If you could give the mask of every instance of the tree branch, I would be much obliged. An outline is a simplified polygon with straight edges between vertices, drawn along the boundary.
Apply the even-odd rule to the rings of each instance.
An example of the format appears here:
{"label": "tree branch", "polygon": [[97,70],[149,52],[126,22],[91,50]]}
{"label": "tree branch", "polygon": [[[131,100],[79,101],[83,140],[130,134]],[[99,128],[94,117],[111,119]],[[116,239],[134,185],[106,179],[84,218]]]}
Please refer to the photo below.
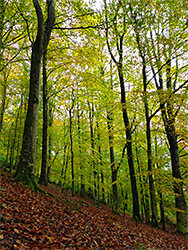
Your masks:
{"label": "tree branch", "polygon": [[83,27],[85,26],[71,27],[58,27],[60,26],[56,27],[55,25],[54,29],[65,30],[80,30],[91,29],[89,28],[94,29],[102,27],[102,25],[98,25],[92,26],[93,25],[89,25],[87,26]]}

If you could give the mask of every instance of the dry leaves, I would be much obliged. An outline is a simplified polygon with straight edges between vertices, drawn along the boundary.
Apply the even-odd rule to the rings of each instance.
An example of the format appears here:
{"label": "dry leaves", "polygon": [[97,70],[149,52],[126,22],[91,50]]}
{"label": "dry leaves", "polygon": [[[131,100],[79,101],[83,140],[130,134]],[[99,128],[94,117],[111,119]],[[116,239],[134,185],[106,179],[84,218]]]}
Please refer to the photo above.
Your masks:
{"label": "dry leaves", "polygon": [[93,202],[77,196],[73,198],[68,193],[62,194],[58,191],[58,187],[51,186],[45,189],[62,197],[62,199],[52,197],[41,193],[37,193],[28,188],[23,186],[2,174],[1,179],[1,186],[0,190],[1,196],[1,225],[0,238],[2,250],[19,249],[19,250],[26,249],[35,250],[48,249],[52,249],[56,250],[61,249],[95,250],[116,249],[163,249],[167,250],[178,249],[188,250],[188,241],[181,235],[165,232],[140,223],[138,224],[128,216],[124,216],[113,215],[108,207],[104,206],[100,208],[96,207]]}

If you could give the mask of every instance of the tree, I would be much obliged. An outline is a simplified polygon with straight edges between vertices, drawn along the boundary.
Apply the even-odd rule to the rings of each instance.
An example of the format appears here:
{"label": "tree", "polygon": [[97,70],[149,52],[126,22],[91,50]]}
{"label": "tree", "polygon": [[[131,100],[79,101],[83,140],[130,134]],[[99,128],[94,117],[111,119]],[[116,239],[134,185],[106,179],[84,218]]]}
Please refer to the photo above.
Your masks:
{"label": "tree", "polygon": [[[178,133],[176,127],[176,118],[183,103],[183,100],[179,102],[176,99],[176,93],[181,91],[183,93],[182,89],[186,86],[188,81],[184,79],[184,67],[179,68],[178,60],[183,60],[187,50],[183,38],[187,37],[186,26],[185,28],[186,23],[182,18],[184,14],[183,9],[178,9],[175,3],[172,4],[168,2],[161,4],[159,8],[154,8],[151,2],[149,6],[144,6],[140,1],[139,4],[134,6],[134,17],[139,15],[139,36],[142,37],[142,48],[147,47],[147,61],[153,74],[150,83],[153,78],[158,97],[158,103],[159,105],[158,110],[160,110],[169,145],[169,150],[171,158],[172,174],[174,179],[173,184],[175,197],[177,225],[177,229],[179,232],[187,234],[188,230],[188,217],[186,202],[183,189],[182,176],[181,178],[178,138]],[[161,12],[167,10],[161,19]],[[184,8],[183,4],[180,8]],[[176,19],[178,15],[180,19]],[[179,27],[177,30],[177,23]],[[150,10],[151,6],[153,11]],[[144,65],[146,66],[146,61]]]}
{"label": "tree", "polygon": [[139,29],[137,20],[137,16],[133,12],[132,7],[130,4],[130,8],[133,21],[134,25],[134,29],[136,38],[137,46],[138,46],[139,54],[142,60],[142,68],[143,88],[143,99],[145,111],[146,127],[147,148],[147,152],[149,179],[149,186],[151,203],[152,219],[151,224],[155,227],[159,227],[158,223],[157,208],[156,198],[154,181],[153,176],[152,170],[153,166],[152,151],[151,130],[151,119],[154,117],[155,113],[151,114],[150,113],[148,95],[148,89],[147,91],[148,84],[146,68],[146,54],[145,49],[142,45],[140,40]]}
{"label": "tree", "polygon": [[[32,45],[31,65],[30,74],[30,84],[28,106],[25,124],[23,138],[21,155],[19,164],[16,170],[15,177],[18,180],[23,182],[23,183],[31,185],[32,188],[38,188],[33,178],[34,167],[35,165],[36,150],[37,128],[38,123],[39,103],[40,84],[41,74],[41,62],[43,54],[43,49],[47,49],[44,46],[44,41],[45,43],[46,47],[48,43],[50,38],[50,33],[48,27],[44,31],[44,22],[43,13],[40,5],[37,0],[33,0],[33,2],[37,16],[38,26],[37,31],[37,35],[35,41]],[[51,24],[51,20],[54,20],[55,16],[55,4],[53,0],[47,0],[48,12],[48,19]]]}
{"label": "tree", "polygon": [[[126,33],[126,19],[125,21],[126,10],[124,9],[121,1],[118,1],[117,5],[112,7],[116,8],[114,10],[114,15],[111,19],[114,27],[113,34],[115,36],[115,40],[117,48],[117,51],[119,58],[117,61],[112,51],[109,39],[109,25],[107,5],[106,0],[104,1],[105,7],[105,28],[106,40],[108,48],[109,53],[111,57],[117,68],[119,78],[119,82],[121,91],[121,99],[123,119],[126,132],[126,144],[129,167],[131,182],[133,202],[133,216],[136,220],[140,220],[139,202],[137,186],[135,173],[133,156],[132,147],[132,134],[131,127],[129,119],[126,101],[125,86],[124,80],[123,63],[123,43],[124,37]],[[118,31],[118,23],[120,22],[118,19],[118,13],[121,11],[125,11],[123,17],[121,21],[123,22],[119,29]]]}
{"label": "tree", "polygon": [[43,129],[42,148],[42,160],[41,173],[39,181],[40,184],[46,185],[48,184],[47,171],[47,164],[48,154],[47,156],[48,148],[48,130],[47,132],[48,126],[48,104],[47,85],[47,68],[46,70],[47,64],[47,48],[50,38],[51,33],[54,25],[55,19],[55,8],[54,3],[50,2],[48,4],[48,18],[45,25],[44,39],[43,50]]}

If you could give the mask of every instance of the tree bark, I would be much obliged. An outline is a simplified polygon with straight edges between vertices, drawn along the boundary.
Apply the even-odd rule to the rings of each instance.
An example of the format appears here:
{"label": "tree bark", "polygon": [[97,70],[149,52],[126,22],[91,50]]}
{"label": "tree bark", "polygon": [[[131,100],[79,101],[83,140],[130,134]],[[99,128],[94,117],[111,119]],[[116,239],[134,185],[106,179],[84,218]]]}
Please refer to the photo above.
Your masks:
{"label": "tree bark", "polygon": [[132,149],[132,141],[131,128],[128,116],[126,105],[126,101],[125,90],[123,74],[123,66],[121,62],[121,60],[118,64],[118,71],[120,83],[121,91],[121,99],[122,107],[123,119],[126,131],[127,152],[128,161],[130,174],[132,191],[133,203],[133,216],[136,220],[140,220],[139,201],[137,188],[136,179],[135,173],[133,156]]}
{"label": "tree bark", "polygon": [[73,142],[72,127],[72,110],[73,106],[69,111],[70,127],[69,126],[70,139],[70,143],[71,159],[71,166],[72,182],[72,196],[76,195],[75,194],[75,182],[74,167],[74,155],[73,146]]}
{"label": "tree bark", "polygon": [[3,60],[2,61],[3,55],[3,49],[4,51],[3,44],[3,33],[4,25],[5,9],[5,0],[0,0],[0,72],[3,66],[2,64]]}
{"label": "tree bark", "polygon": [[118,169],[116,166],[115,161],[115,157],[113,143],[113,130],[112,132],[113,123],[112,112],[111,114],[108,110],[107,112],[107,122],[108,128],[109,140],[110,158],[111,164],[112,182],[112,212],[116,213],[117,215],[119,212],[119,199],[118,195],[117,180],[117,175]]}
{"label": "tree bark", "polygon": [[[52,135],[50,131],[49,135],[48,150],[48,162],[47,173],[47,177],[49,183],[50,177],[50,173],[52,157]],[[53,112],[51,106],[49,109],[49,128],[51,128],[53,123]]]}
{"label": "tree bark", "polygon": [[48,156],[47,152],[48,148],[47,142],[48,136],[48,121],[47,96],[47,85],[46,66],[46,51],[47,53],[46,49],[45,52],[43,54],[43,126],[42,145],[42,163],[40,176],[39,181],[39,183],[46,186],[48,185],[47,170],[47,162]]}
{"label": "tree bark", "polygon": [[150,124],[151,120],[149,115],[149,111],[147,95],[147,90],[146,71],[145,59],[142,55],[143,63],[143,81],[144,91],[143,95],[145,111],[146,127],[147,148],[148,169],[149,175],[149,184],[150,196],[150,200],[152,215],[151,225],[154,227],[159,227],[158,222],[157,207],[156,198],[155,187],[152,172],[152,156],[151,137],[151,131]]}
{"label": "tree bark", "polygon": [[142,60],[142,68],[143,88],[143,99],[145,111],[146,127],[147,148],[147,159],[148,163],[149,181],[150,201],[151,208],[152,214],[152,219],[151,223],[153,227],[159,227],[158,222],[157,207],[156,198],[155,187],[152,172],[153,163],[152,162],[152,156],[151,137],[151,117],[149,113],[149,107],[147,93],[147,85],[148,85],[147,81],[146,66],[145,49],[142,45],[140,39],[140,35],[138,31],[138,25],[137,20],[134,14],[133,13],[131,5],[130,7],[132,16],[135,26],[134,28],[136,36],[136,41],[138,46],[139,54]]}
{"label": "tree bark", "polygon": [[[91,145],[91,149],[92,155],[91,166],[93,171],[94,181],[94,189],[93,196],[94,194],[94,199],[97,200],[97,174],[98,174],[96,169],[95,158],[95,145],[94,128],[93,129],[94,121],[94,104],[92,103],[91,102],[91,106],[88,100],[89,114],[90,129]],[[91,192],[93,191],[91,190],[90,190]]]}
{"label": "tree bark", "polygon": [[132,143],[131,128],[128,115],[126,104],[126,98],[124,81],[123,70],[123,41],[125,34],[126,27],[125,18],[122,24],[122,32],[118,32],[116,23],[118,9],[114,16],[114,20],[113,25],[116,39],[117,51],[119,58],[120,59],[116,60],[113,53],[112,52],[111,47],[109,41],[109,27],[107,13],[108,13],[106,0],[104,0],[105,10],[105,26],[106,41],[109,53],[118,70],[119,81],[121,92],[121,97],[122,111],[124,124],[126,132],[127,155],[129,168],[131,183],[132,194],[133,202],[133,218],[140,221],[139,201],[138,194],[136,179],[134,165],[132,149]]}
{"label": "tree bark", "polygon": [[[41,63],[43,54],[44,44],[44,23],[42,10],[38,1],[39,0],[33,0],[33,2],[37,16],[38,23],[38,27],[36,39],[32,47],[31,63],[30,78],[30,82],[29,97],[28,106],[25,123],[23,137],[22,147],[20,161],[17,168],[15,175],[16,179],[26,184],[35,189],[39,189],[37,184],[33,177],[34,171],[36,152],[37,127],[38,125],[39,103],[40,86],[41,78]],[[55,5],[53,0],[47,0],[48,8],[48,18],[51,18]],[[48,37],[47,41],[49,41],[50,34],[48,32],[47,37]]]}
{"label": "tree bark", "polygon": [[[0,73],[3,66],[3,50],[4,52],[3,43],[3,34],[4,24],[5,6],[5,0],[0,0]],[[2,90],[1,97],[0,114],[0,143],[1,141],[1,134],[3,123],[3,119],[5,110],[6,100],[6,93],[7,87],[5,73],[4,74],[4,84],[2,80]]]}
{"label": "tree bark", "polygon": [[0,112],[0,143],[1,141],[1,133],[3,125],[3,120],[5,111],[6,103],[6,95],[7,85],[5,80],[4,85],[2,82],[2,90],[1,97]]}
{"label": "tree bark", "polygon": [[16,173],[16,178],[27,183],[29,179],[33,177],[35,161],[36,153],[36,149],[37,127],[38,123],[39,103],[40,84],[41,76],[41,61],[43,53],[44,27],[44,23],[42,10],[37,0],[32,0],[37,14],[38,22],[38,30],[36,39],[32,47],[31,65],[30,76],[30,82],[29,97],[27,113],[25,122],[22,147],[20,160]]}
{"label": "tree bark", "polygon": [[47,48],[50,38],[51,33],[54,25],[55,19],[55,5],[53,1],[47,1],[48,5],[48,17],[47,22],[45,28],[44,37],[43,56],[43,128],[42,147],[42,161],[41,172],[39,180],[39,183],[43,185],[47,186],[48,182],[47,172],[48,170],[48,154],[47,156],[48,148],[48,142],[47,144],[48,138],[48,106],[47,87],[47,68],[46,70],[47,64]]}
{"label": "tree bark", "polygon": [[18,121],[20,117],[20,114],[22,110],[23,102],[23,95],[21,95],[21,101],[19,106],[18,109],[16,117],[14,129],[12,130],[14,130],[14,134],[11,147],[10,150],[10,163],[9,161],[10,173],[14,167],[15,170],[14,165],[14,157],[15,159],[14,155],[16,142],[17,137]]}
{"label": "tree bark", "polygon": [[80,119],[82,115],[82,113],[79,113],[79,104],[77,104],[77,118],[78,134],[78,142],[79,154],[79,158],[80,174],[81,172],[80,177],[80,195],[83,197],[85,197],[85,180],[83,172],[84,171],[83,167],[83,163],[81,161],[82,149],[81,144],[82,146],[81,141],[81,124]]}
{"label": "tree bark", "polygon": [[172,174],[174,178],[173,185],[175,196],[175,202],[177,210],[176,213],[177,227],[177,231],[182,233],[188,236],[188,212],[186,203],[183,190],[183,186],[181,174],[180,170],[180,166],[179,151],[178,146],[177,135],[174,122],[175,122],[174,117],[169,113],[173,113],[169,110],[168,111],[169,115],[169,119],[167,116],[165,110],[165,105],[161,103],[161,111],[166,133],[170,148],[169,149],[171,158],[172,170]]}
{"label": "tree bark", "polygon": [[[140,189],[140,196],[141,212],[141,219],[142,221],[146,220],[146,223],[149,224],[149,208],[146,214],[146,211],[145,206],[146,208],[145,201],[144,189],[143,178],[141,176],[141,169],[139,157],[138,147],[136,146],[135,150],[136,152],[136,156],[138,171],[139,175]],[[144,217],[145,214],[145,219]]]}

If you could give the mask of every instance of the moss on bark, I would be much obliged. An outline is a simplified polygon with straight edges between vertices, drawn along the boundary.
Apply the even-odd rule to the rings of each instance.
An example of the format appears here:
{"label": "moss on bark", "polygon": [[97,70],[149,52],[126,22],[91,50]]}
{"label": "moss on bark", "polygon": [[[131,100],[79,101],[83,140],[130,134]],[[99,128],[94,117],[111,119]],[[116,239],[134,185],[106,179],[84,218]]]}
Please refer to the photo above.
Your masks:
{"label": "moss on bark", "polygon": [[22,173],[18,173],[18,175],[16,175],[14,179],[17,181],[19,181],[22,185],[26,185],[33,190],[36,191],[44,193],[48,193],[46,191],[41,188],[40,187],[35,179],[34,175],[33,177],[29,177],[29,175]]}

